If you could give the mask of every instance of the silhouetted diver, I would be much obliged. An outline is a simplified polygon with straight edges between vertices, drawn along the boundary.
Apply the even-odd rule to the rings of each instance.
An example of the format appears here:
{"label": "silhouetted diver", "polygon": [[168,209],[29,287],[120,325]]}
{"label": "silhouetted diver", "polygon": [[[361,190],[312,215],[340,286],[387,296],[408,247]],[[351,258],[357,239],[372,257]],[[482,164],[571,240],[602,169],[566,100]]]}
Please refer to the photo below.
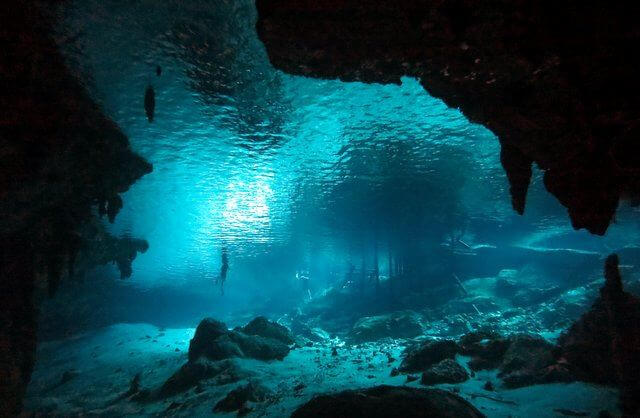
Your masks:
{"label": "silhouetted diver", "polygon": [[159,65],[157,65],[156,68],[156,72],[157,76],[161,76],[162,72],[162,67]]}
{"label": "silhouetted diver", "polygon": [[149,122],[153,122],[155,107],[155,93],[153,88],[150,84],[146,90],[144,100],[144,105],[146,114]]}
{"label": "silhouetted diver", "polygon": [[220,287],[221,295],[224,295],[224,285],[229,267],[227,251],[226,247],[223,247],[222,252],[221,258],[222,262],[221,267],[219,279],[218,279]]}

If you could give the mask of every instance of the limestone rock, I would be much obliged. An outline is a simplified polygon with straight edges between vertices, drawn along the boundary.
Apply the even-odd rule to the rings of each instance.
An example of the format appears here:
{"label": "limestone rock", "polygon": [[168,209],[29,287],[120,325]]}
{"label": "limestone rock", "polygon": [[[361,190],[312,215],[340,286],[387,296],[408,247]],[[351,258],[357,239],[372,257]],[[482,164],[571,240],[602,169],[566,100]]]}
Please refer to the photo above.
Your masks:
{"label": "limestone rock", "polygon": [[469,379],[469,375],[465,368],[454,360],[450,359],[445,359],[430,368],[422,374],[421,383],[425,385],[433,385],[445,383],[455,384],[456,383],[461,383]]}
{"label": "limestone rock", "polygon": [[433,365],[445,359],[453,359],[460,349],[454,340],[429,340],[412,347],[407,348],[403,354],[404,357],[398,370],[406,373],[425,371]]}
{"label": "limestone rock", "polygon": [[484,417],[484,415],[468,402],[459,396],[450,392],[436,389],[423,389],[382,385],[366,389],[342,391],[338,393],[318,396],[301,406],[292,414],[292,418],[352,417],[357,418],[410,418],[416,417],[433,418],[471,418]]}

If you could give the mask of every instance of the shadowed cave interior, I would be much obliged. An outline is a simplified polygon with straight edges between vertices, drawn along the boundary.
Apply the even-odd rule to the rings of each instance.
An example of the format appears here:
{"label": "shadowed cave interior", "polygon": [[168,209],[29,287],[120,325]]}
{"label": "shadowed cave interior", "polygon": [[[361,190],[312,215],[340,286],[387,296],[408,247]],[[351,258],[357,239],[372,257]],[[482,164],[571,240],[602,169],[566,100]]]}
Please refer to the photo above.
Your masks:
{"label": "shadowed cave interior", "polygon": [[379,0],[257,0],[183,1],[11,0],[1,6],[0,101],[0,416],[124,416],[463,417],[565,416],[632,417],[640,415],[640,221],[639,105],[637,7],[600,2],[409,0],[400,4]]}

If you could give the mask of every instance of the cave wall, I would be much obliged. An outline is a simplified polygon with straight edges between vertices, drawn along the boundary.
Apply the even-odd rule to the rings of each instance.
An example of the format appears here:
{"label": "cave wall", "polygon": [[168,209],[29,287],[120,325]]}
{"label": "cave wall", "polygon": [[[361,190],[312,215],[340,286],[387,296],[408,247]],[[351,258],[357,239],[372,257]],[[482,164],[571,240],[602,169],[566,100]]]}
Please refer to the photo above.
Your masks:
{"label": "cave wall", "polygon": [[524,213],[533,162],[543,170],[545,187],[567,208],[574,229],[585,228],[595,234],[604,234],[614,215],[620,199],[628,198],[637,203],[640,192],[640,160],[634,157],[640,150],[638,141],[640,109],[638,105],[640,61],[634,53],[640,37],[637,20],[640,4],[619,4],[603,1],[497,0],[410,0],[401,2],[342,0],[257,0],[258,18],[257,29],[273,65],[287,73],[315,77],[378,83],[399,83],[402,76],[416,77],[430,94],[461,110],[471,121],[483,124],[497,135],[502,146],[501,161],[510,182],[513,207],[518,213]]}
{"label": "cave wall", "polygon": [[0,5],[0,84],[2,88],[0,101],[0,416],[11,416],[20,412],[22,399],[34,364],[36,343],[36,299],[43,289],[53,295],[61,279],[74,275],[74,267],[79,251],[87,245],[82,229],[99,215],[106,214],[111,222],[123,204],[119,194],[127,190],[138,178],[152,170],[152,166],[130,150],[128,140],[113,121],[106,117],[66,67],[53,38],[53,27],[56,8],[60,1],[31,1],[9,0]]}

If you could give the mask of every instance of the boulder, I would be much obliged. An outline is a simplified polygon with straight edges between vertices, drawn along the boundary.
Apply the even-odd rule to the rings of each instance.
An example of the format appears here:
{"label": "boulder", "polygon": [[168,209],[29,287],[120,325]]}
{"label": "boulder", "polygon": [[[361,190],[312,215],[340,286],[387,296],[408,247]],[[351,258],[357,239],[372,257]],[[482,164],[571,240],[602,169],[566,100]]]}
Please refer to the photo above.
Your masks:
{"label": "boulder", "polygon": [[[260,360],[282,360],[290,351],[289,345],[282,341],[289,341],[293,343],[293,339],[286,328],[274,323],[258,318],[244,327],[229,331],[223,323],[207,317],[198,326],[189,347],[189,361],[194,361],[202,357],[215,361],[236,357],[245,358],[252,358]],[[255,334],[247,334],[243,332],[244,328]],[[258,333],[271,336],[272,337],[263,336]]]}
{"label": "boulder", "polygon": [[414,346],[407,348],[403,354],[403,359],[399,368],[401,372],[407,373],[425,371],[435,364],[446,359],[453,359],[458,352],[459,348],[456,342],[452,340],[430,340]]}
{"label": "boulder", "polygon": [[239,357],[251,358],[265,361],[272,360],[281,360],[286,357],[290,350],[289,346],[278,340],[273,339],[256,335],[246,335],[240,332],[232,331],[223,338],[228,337],[232,344],[237,346],[241,354]]}
{"label": "boulder", "polygon": [[524,334],[513,336],[509,339],[510,343],[508,348],[504,354],[500,368],[500,376],[505,376],[511,373],[536,372],[555,363],[553,352],[555,347],[543,338],[536,335],[531,335]]}
{"label": "boulder", "polygon": [[210,318],[206,318],[201,321],[196,329],[194,336],[190,341],[189,350],[189,360],[191,361],[197,359],[208,351],[210,343],[223,335],[227,334],[229,331],[227,327],[223,322]]}
{"label": "boulder", "polygon": [[271,338],[279,341],[285,344],[290,345],[295,343],[290,331],[286,327],[275,322],[270,321],[263,316],[258,316],[239,330],[247,335],[255,335],[267,338]]}
{"label": "boulder", "polygon": [[450,392],[436,389],[424,389],[383,385],[370,388],[357,390],[347,390],[339,393],[317,396],[301,406],[293,412],[292,418],[321,418],[325,417],[378,418],[409,418],[418,417],[441,418],[471,418],[484,417],[484,415],[471,404],[459,396]]}
{"label": "boulder", "polygon": [[452,384],[461,383],[469,379],[469,375],[465,368],[454,360],[450,359],[445,359],[430,368],[422,374],[421,383],[425,385],[433,385],[447,383]]}
{"label": "boulder", "polygon": [[354,325],[349,334],[349,340],[357,343],[371,341],[375,341],[384,338],[412,338],[423,334],[423,330],[419,315],[412,311],[400,311],[387,314],[360,318]]}
{"label": "boulder", "polygon": [[462,336],[459,343],[460,349],[462,354],[473,357],[468,365],[474,371],[498,368],[501,363],[504,355],[509,347],[510,343],[509,339],[502,337],[496,333],[491,331],[475,331]]}

